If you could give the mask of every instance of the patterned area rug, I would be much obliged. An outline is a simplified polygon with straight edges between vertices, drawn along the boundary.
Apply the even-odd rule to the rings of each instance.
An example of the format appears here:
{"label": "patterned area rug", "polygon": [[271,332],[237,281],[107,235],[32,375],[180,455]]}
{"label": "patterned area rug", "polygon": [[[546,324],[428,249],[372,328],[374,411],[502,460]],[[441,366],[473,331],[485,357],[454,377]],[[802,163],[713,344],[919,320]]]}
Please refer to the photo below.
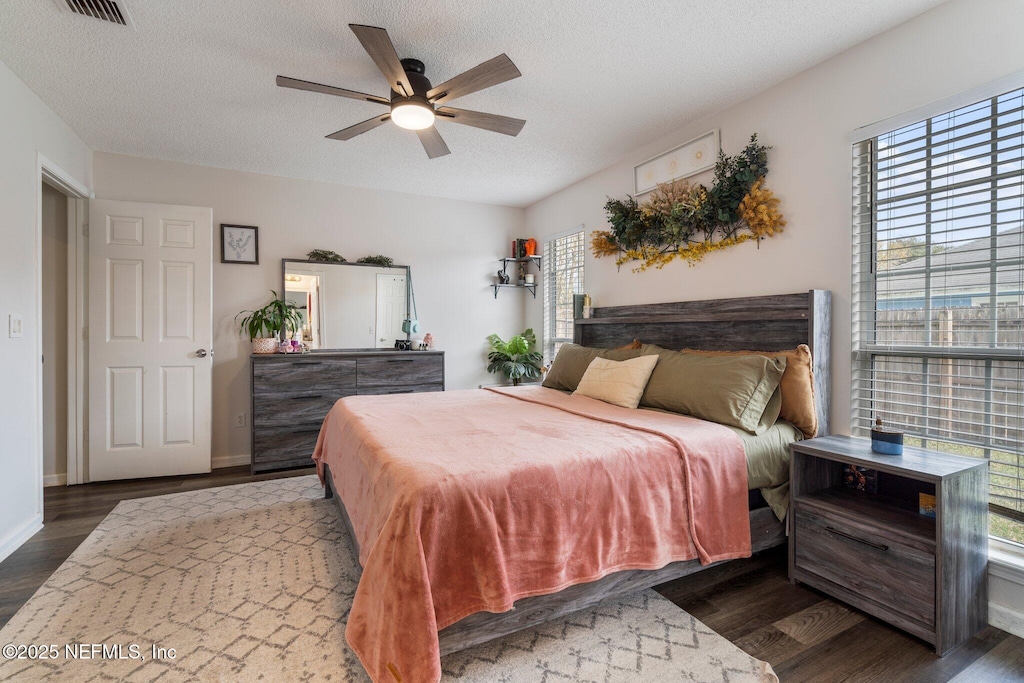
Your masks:
{"label": "patterned area rug", "polygon": [[[124,681],[369,681],[367,676],[344,640],[344,625],[360,573],[334,501],[325,500],[315,476],[274,480],[121,502],[0,632],[0,680]],[[645,680],[717,682],[778,681],[767,664],[749,656],[653,591],[645,591],[443,658],[444,680],[465,683],[584,681],[598,683]]]}

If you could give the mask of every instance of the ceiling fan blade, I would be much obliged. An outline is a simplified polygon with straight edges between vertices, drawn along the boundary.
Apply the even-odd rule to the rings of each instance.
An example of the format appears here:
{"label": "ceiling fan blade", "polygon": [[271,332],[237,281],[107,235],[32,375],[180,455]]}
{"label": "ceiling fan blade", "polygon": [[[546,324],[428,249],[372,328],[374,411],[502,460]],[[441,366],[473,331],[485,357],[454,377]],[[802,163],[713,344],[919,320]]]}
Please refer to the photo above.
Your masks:
{"label": "ceiling fan blade", "polygon": [[427,94],[427,99],[436,104],[452,100],[469,94],[519,77],[522,74],[507,55],[501,54],[431,89]]}
{"label": "ceiling fan blade", "polygon": [[438,115],[453,122],[475,127],[511,136],[517,136],[525,124],[525,120],[486,113],[449,107],[440,107],[435,111]]}
{"label": "ceiling fan blade", "polygon": [[391,89],[400,94],[411,96],[414,92],[413,87],[402,66],[392,42],[384,28],[353,24],[349,24],[350,28],[388,81]]}
{"label": "ceiling fan blade", "polygon": [[339,96],[354,99],[362,100],[390,106],[390,100],[372,95],[335,87],[278,75],[276,79],[276,84],[281,87],[290,88]]}
{"label": "ceiling fan blade", "polygon": [[346,141],[375,128],[386,122],[390,117],[390,113],[369,119],[326,136],[327,138],[337,140]]}
{"label": "ceiling fan blade", "polygon": [[450,154],[450,150],[434,126],[424,129],[415,131],[419,138],[430,159],[432,159]]}

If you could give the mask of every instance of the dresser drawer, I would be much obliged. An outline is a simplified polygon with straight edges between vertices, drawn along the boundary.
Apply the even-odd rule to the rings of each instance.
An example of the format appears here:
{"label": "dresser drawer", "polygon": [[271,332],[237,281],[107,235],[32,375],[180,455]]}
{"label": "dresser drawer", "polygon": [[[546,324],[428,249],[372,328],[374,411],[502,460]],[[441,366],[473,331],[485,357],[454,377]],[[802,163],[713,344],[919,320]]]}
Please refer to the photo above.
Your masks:
{"label": "dresser drawer", "polygon": [[364,389],[370,387],[410,386],[443,383],[443,361],[441,355],[421,355],[414,351],[405,353],[379,357],[359,358],[358,363],[358,388],[362,394]]}
{"label": "dresser drawer", "polygon": [[881,528],[872,529],[861,520],[851,523],[840,515],[816,509],[812,510],[802,509],[798,500],[795,513],[795,567],[829,581],[896,612],[929,626],[935,625],[935,558],[933,554],[894,539]]}
{"label": "dresser drawer", "polygon": [[258,471],[296,466],[313,466],[312,457],[320,430],[320,425],[307,424],[273,428],[261,427],[253,429],[253,470]]}
{"label": "dresser drawer", "polygon": [[258,393],[253,396],[253,424],[258,427],[303,424],[320,424],[338,399],[356,393],[352,391],[341,392],[332,388],[297,392]]}
{"label": "dresser drawer", "polygon": [[380,395],[401,394],[443,391],[443,384],[420,384],[418,385],[405,385],[360,387],[358,393],[361,395]]}
{"label": "dresser drawer", "polygon": [[307,356],[300,358],[287,358],[253,361],[253,390],[255,394],[324,389],[332,389],[340,395],[355,394],[357,363],[356,359],[318,358],[314,356]]}

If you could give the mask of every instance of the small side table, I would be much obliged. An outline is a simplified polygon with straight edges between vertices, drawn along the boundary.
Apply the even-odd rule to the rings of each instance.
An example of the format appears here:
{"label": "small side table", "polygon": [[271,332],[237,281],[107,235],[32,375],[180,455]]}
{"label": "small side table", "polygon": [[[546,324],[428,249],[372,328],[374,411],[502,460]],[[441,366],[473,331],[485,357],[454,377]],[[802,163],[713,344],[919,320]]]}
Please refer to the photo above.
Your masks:
{"label": "small side table", "polygon": [[[802,582],[933,644],[938,655],[945,655],[985,627],[988,621],[987,573],[988,553],[988,472],[987,461],[906,446],[901,457],[872,453],[869,440],[845,436],[828,436],[795,443],[791,447],[791,495],[789,549],[789,580]],[[857,490],[844,485],[844,464],[876,471],[877,493]],[[919,495],[935,496],[935,517],[919,513]]]}

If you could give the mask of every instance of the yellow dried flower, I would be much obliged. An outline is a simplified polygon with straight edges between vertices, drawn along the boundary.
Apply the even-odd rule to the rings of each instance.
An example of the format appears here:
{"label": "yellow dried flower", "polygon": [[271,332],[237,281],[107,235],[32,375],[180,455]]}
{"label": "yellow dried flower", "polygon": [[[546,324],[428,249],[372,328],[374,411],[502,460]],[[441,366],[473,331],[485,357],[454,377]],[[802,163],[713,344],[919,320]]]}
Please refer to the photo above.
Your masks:
{"label": "yellow dried flower", "polygon": [[781,231],[786,222],[778,208],[780,201],[771,190],[763,186],[763,177],[753,185],[748,193],[741,201],[739,207],[739,215],[753,234],[759,238],[770,237]]}
{"label": "yellow dried flower", "polygon": [[609,231],[596,231],[591,232],[591,249],[594,256],[598,258],[615,255],[619,252],[619,248],[612,240],[612,233]]}

